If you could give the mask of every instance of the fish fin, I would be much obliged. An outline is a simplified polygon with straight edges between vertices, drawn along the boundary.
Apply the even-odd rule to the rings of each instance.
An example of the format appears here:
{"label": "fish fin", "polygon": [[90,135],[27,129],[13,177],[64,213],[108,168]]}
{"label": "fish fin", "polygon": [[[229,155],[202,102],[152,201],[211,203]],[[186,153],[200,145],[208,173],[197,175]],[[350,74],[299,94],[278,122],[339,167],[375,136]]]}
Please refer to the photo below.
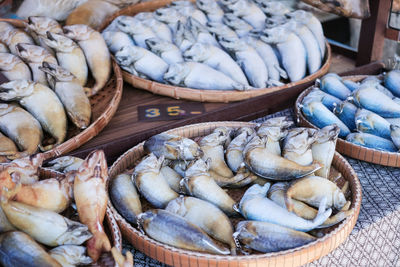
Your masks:
{"label": "fish fin", "polygon": [[274,66],[277,71],[278,71],[280,76],[284,79],[288,79],[288,76],[286,71],[278,65],[276,63]]}
{"label": "fish fin", "polygon": [[347,201],[340,211],[345,211],[349,210],[349,209],[351,205],[351,201]]}
{"label": "fish fin", "polygon": [[133,266],[134,262],[132,253],[129,251],[127,251],[125,257],[123,255],[121,251],[115,247],[114,246],[111,250],[112,256],[118,267],[128,267]]}

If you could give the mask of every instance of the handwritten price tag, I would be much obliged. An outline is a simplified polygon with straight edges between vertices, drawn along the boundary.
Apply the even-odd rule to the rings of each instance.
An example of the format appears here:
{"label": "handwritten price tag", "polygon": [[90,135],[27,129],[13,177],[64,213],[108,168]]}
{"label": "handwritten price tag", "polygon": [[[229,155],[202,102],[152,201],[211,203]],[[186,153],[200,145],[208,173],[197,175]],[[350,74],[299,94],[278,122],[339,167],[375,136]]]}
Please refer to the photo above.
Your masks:
{"label": "handwritten price tag", "polygon": [[194,102],[192,103],[166,104],[160,104],[140,106],[138,108],[139,121],[153,121],[172,120],[176,120],[180,119],[194,116],[202,114],[205,112],[204,105],[198,102]]}

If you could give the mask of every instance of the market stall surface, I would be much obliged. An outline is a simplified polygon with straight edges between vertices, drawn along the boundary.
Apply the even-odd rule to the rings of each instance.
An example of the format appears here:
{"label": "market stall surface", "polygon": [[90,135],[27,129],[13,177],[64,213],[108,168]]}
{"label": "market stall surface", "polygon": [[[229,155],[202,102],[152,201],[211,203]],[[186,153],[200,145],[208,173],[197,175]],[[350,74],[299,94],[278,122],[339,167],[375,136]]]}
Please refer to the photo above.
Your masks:
{"label": "market stall surface", "polygon": [[[353,230],[347,240],[331,253],[307,265],[308,266],[399,266],[400,262],[400,255],[398,252],[400,249],[400,179],[400,169],[372,164],[346,157],[358,176],[362,186],[363,196],[359,217]],[[149,257],[134,249],[130,244],[124,243],[124,251],[129,250],[133,253],[135,261],[135,266],[167,266]],[[286,115],[293,118],[293,112],[290,108],[285,110],[253,121],[256,122],[261,122],[269,118]]]}

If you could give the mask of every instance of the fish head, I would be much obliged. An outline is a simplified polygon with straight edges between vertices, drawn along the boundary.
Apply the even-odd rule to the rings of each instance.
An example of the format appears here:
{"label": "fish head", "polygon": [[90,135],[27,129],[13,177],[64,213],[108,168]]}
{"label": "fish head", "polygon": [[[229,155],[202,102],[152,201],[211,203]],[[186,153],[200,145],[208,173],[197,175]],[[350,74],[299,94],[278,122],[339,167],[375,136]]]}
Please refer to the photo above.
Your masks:
{"label": "fish head", "polygon": [[358,130],[362,132],[368,132],[368,130],[374,129],[373,116],[374,113],[366,109],[358,109],[355,116],[355,122],[357,129]]}
{"label": "fish head", "polygon": [[117,21],[117,27],[123,32],[129,33],[132,34],[138,34],[142,32],[143,32],[146,27],[143,23],[143,22],[133,17],[122,17],[124,18],[119,18]]}
{"label": "fish head", "polygon": [[137,225],[138,225],[140,229],[147,229],[149,224],[152,220],[156,218],[158,213],[158,210],[154,209],[155,210],[149,210],[145,212],[141,213],[137,216]]}
{"label": "fish head", "polygon": [[180,143],[179,142],[178,149],[179,153],[178,158],[184,160],[192,160],[203,156],[203,152],[197,143],[192,140],[188,138],[183,138]]}
{"label": "fish head", "polygon": [[306,11],[302,10],[297,10],[287,13],[283,14],[289,19],[293,19],[300,22],[307,24],[307,23],[309,20],[313,15],[310,13]]}
{"label": "fish head", "polygon": [[178,85],[185,86],[184,81],[187,76],[190,72],[190,70],[187,66],[187,64],[181,63],[177,63],[175,64],[171,64],[166,72],[163,77],[165,81],[166,81],[174,85]]}
{"label": "fish head", "polygon": [[42,164],[44,160],[43,154],[39,153],[38,154],[25,157],[13,160],[10,164],[8,168],[12,172],[12,176],[15,181],[20,181],[25,184],[30,184],[36,182],[39,178],[39,168]]}
{"label": "fish head", "polygon": [[201,10],[208,12],[212,12],[212,8],[215,7],[216,1],[208,0],[197,0],[196,3],[197,7]]}
{"label": "fish head", "polygon": [[260,39],[265,42],[268,43],[276,44],[278,43],[285,42],[291,32],[283,25],[282,25],[269,29],[265,29],[260,35]]}
{"label": "fish head", "polygon": [[288,131],[279,127],[273,126],[263,126],[265,127],[260,127],[257,131],[257,133],[258,135],[263,137],[265,136],[273,140],[274,141],[278,141],[286,137],[288,133]]}
{"label": "fish head", "polygon": [[331,125],[326,126],[318,131],[316,135],[316,139],[315,142],[318,143],[324,143],[330,141],[335,141],[337,138],[340,132],[340,127],[335,124]]}
{"label": "fish head", "polygon": [[51,55],[48,51],[43,48],[39,46],[25,43],[19,43],[15,46],[17,51],[18,56],[22,58],[25,62],[41,63],[45,57]]}
{"label": "fish head", "polygon": [[214,132],[210,134],[201,139],[200,144],[200,146],[219,146],[225,144],[226,141],[230,138],[230,134],[226,132]]}
{"label": "fish head", "polygon": [[260,7],[263,12],[267,15],[275,15],[282,16],[290,12],[291,10],[284,4],[277,1],[269,2],[263,1],[260,3]]}
{"label": "fish head", "polygon": [[223,18],[223,22],[228,26],[232,28],[236,31],[250,31],[254,28],[251,25],[246,22],[235,15],[231,13],[225,13],[224,17]]}
{"label": "fish head", "polygon": [[191,61],[202,62],[206,60],[206,59],[210,57],[210,45],[200,43],[196,43],[193,45],[184,52],[183,55],[185,59]]}
{"label": "fish head", "polygon": [[81,159],[76,157],[70,156],[64,156],[55,159],[51,161],[46,163],[46,167],[57,171],[61,171],[65,170],[69,167],[73,165],[78,166],[82,164],[84,160]]}
{"label": "fish head", "polygon": [[105,182],[108,177],[108,172],[107,163],[104,152],[103,150],[95,150],[90,153],[78,169],[76,175],[77,178],[82,181],[86,181],[93,178],[97,178],[102,180]]}
{"label": "fish head", "polygon": [[269,189],[271,185],[270,183],[267,183],[262,186],[258,184],[255,184],[248,188],[245,192],[242,198],[239,203],[239,208],[242,212],[243,205],[245,202],[251,199],[256,198],[265,198]]}
{"label": "fish head", "polygon": [[24,97],[28,96],[32,94],[34,90],[35,82],[30,81],[26,80],[14,80],[0,85],[0,99],[5,101],[18,100]]}
{"label": "fish head", "polygon": [[124,46],[117,52],[116,52],[115,56],[118,63],[124,66],[128,66],[132,64],[141,58],[142,58],[146,50],[136,46]]}
{"label": "fish head", "polygon": [[78,262],[80,263],[78,264],[88,264],[92,263],[92,259],[90,257],[86,256],[86,247],[82,246],[74,245],[62,245],[57,247],[50,250],[49,253],[52,257],[66,264],[74,264]]}
{"label": "fish head", "polygon": [[339,189],[335,190],[333,198],[333,203],[334,207],[338,210],[341,210],[344,205],[345,205],[347,201],[342,191],[338,188]]}
{"label": "fish head", "polygon": [[63,32],[65,36],[76,41],[83,41],[88,40],[91,38],[91,34],[94,32],[95,32],[92,28],[86,25],[82,24],[77,24],[75,25],[68,25],[63,27]]}
{"label": "fish head", "polygon": [[209,162],[208,158],[205,162],[203,159],[198,159],[196,160],[191,162],[188,167],[185,173],[185,177],[194,177],[202,175],[206,175],[209,176],[208,172],[209,168]]}
{"label": "fish head", "polygon": [[[49,74],[48,78],[49,82],[53,89],[55,86],[56,81],[69,82],[70,82],[74,81],[79,83],[74,75],[71,73],[66,69],[56,64],[50,63],[45,61],[41,64],[43,65],[38,68],[47,74]],[[49,79],[49,75],[51,78],[53,79]]]}
{"label": "fish head", "polygon": [[400,136],[400,126],[393,124],[390,125],[391,136],[398,137]]}
{"label": "fish head", "polygon": [[273,28],[282,25],[286,23],[288,23],[288,19],[284,16],[276,15],[271,15],[266,17],[268,18],[265,21],[266,28]]}
{"label": "fish head", "polygon": [[142,172],[159,172],[162,166],[162,162],[164,161],[164,156],[162,156],[158,159],[153,153],[150,153],[150,154],[143,158],[137,166],[135,167],[134,172],[134,176]]}
{"label": "fish head", "polygon": [[265,138],[263,138],[257,135],[255,135],[246,145],[243,150],[243,155],[245,155],[249,152],[248,151],[252,150],[256,148],[264,148],[266,143],[266,142]]}
{"label": "fish head", "polygon": [[169,202],[165,209],[166,210],[173,213],[178,215],[183,216],[186,214],[187,210],[185,206],[185,200],[189,197],[186,197],[182,195],[180,195],[180,196],[174,199]]}
{"label": "fish head", "polygon": [[54,33],[50,33],[52,32],[48,31],[47,30],[46,35],[47,38],[42,38],[43,41],[50,47],[62,52],[69,53],[73,51],[73,49],[77,48],[78,46],[74,41],[60,34]]}
{"label": "fish head", "polygon": [[32,16],[28,17],[28,28],[33,31],[42,36],[46,35],[46,32],[49,31],[55,33],[61,34],[62,33],[62,29],[59,23],[55,20],[49,17],[41,16]]}
{"label": "fish head", "polygon": [[294,125],[294,121],[289,118],[290,117],[285,116],[281,116],[279,117],[271,118],[262,123],[262,126],[266,126],[279,127],[285,129],[292,127]]}
{"label": "fish head", "polygon": [[154,38],[149,38],[145,40],[146,45],[148,46],[150,50],[156,53],[161,53],[167,49],[169,45],[169,42],[168,42],[156,37],[152,37]]}
{"label": "fish head", "polygon": [[186,24],[188,29],[191,31],[194,36],[197,36],[200,32],[204,32],[208,33],[208,31],[206,27],[202,25],[199,21],[192,17],[189,17],[187,20]]}
{"label": "fish head", "polygon": [[154,16],[160,21],[164,22],[168,24],[171,23],[175,23],[179,20],[182,19],[180,20],[184,21],[181,14],[180,15],[179,11],[174,8],[168,7],[162,7],[164,8],[160,8],[155,11],[154,12]]}
{"label": "fish head", "polygon": [[254,134],[255,130],[253,128],[247,127],[241,127],[236,131],[237,133],[237,135],[239,135],[243,133],[246,133],[247,136],[252,136],[250,135]]}
{"label": "fish head", "polygon": [[227,50],[232,52],[241,51],[245,51],[248,47],[248,45],[242,40],[238,38],[224,38],[224,37],[220,39],[220,45],[224,47]]}
{"label": "fish head", "polygon": [[306,128],[305,128],[300,131],[294,132],[289,132],[288,136],[285,138],[283,146],[283,150],[286,151],[294,152],[300,155],[304,154],[310,147],[313,142],[314,144],[316,133],[316,132],[312,133]]}
{"label": "fish head", "polygon": [[153,12],[141,12],[137,14],[133,17],[136,19],[141,20],[145,20],[154,19],[154,15]]}
{"label": "fish head", "polygon": [[229,7],[227,6],[232,5],[239,1],[240,0],[220,0],[220,1],[224,6]]}

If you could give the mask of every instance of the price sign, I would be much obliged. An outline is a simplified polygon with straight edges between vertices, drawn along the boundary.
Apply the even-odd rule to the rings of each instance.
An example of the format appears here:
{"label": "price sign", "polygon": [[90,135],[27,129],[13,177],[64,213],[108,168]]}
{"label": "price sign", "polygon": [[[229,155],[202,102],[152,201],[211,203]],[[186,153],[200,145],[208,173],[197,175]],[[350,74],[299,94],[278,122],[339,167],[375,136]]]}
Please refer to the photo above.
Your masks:
{"label": "price sign", "polygon": [[198,102],[191,103],[163,104],[147,105],[138,107],[139,121],[153,121],[172,120],[176,120],[180,119],[194,116],[202,114],[205,112],[204,105]]}

